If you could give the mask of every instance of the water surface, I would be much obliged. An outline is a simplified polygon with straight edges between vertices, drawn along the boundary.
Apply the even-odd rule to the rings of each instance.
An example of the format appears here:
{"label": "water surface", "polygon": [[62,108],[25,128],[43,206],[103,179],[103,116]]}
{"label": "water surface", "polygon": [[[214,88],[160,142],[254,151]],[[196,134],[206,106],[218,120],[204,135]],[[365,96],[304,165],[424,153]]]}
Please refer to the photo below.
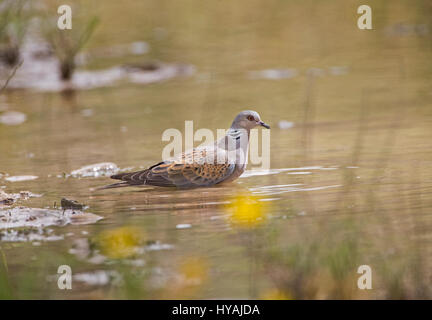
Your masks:
{"label": "water surface", "polygon": [[[76,92],[71,97],[55,92],[14,90],[0,96],[0,109],[23,112],[27,121],[13,126],[0,124],[0,172],[0,184],[8,194],[26,190],[43,196],[20,201],[16,204],[28,207],[56,209],[64,196],[89,206],[87,211],[104,218],[94,223],[50,227],[32,241],[2,241],[0,245],[4,263],[0,292],[1,297],[32,298],[261,298],[283,292],[282,298],[339,298],[432,297],[419,285],[430,286],[432,215],[432,165],[431,8],[426,1],[392,1],[391,7],[384,1],[374,1],[374,31],[359,31],[356,26],[357,1],[250,1],[247,6],[227,1],[208,2],[196,1],[105,1],[81,5],[98,15],[102,22],[86,50],[97,53],[114,46],[146,40],[150,51],[142,55],[103,55],[90,61],[89,69],[100,69],[123,64],[158,60],[169,63],[182,63],[194,66],[195,74],[154,84],[119,83],[113,86]],[[271,127],[271,171],[249,171],[231,185],[193,190],[172,190],[151,188],[93,191],[111,181],[105,176],[75,178],[69,175],[72,171],[94,163],[111,162],[122,168],[140,169],[159,162],[165,143],[160,140],[166,128],[184,129],[184,120],[194,120],[194,128],[228,128],[235,114],[244,109],[256,109]],[[232,223],[227,206],[238,195],[258,196],[266,214],[261,223],[245,230]],[[363,291],[356,290],[357,266],[368,263],[377,274],[375,290]],[[56,278],[58,265],[70,265],[75,276],[73,290],[58,290]],[[426,26],[423,32],[405,32],[404,24]],[[135,252],[118,251],[117,241],[134,248]],[[37,176],[33,179],[7,179],[8,176]]]}

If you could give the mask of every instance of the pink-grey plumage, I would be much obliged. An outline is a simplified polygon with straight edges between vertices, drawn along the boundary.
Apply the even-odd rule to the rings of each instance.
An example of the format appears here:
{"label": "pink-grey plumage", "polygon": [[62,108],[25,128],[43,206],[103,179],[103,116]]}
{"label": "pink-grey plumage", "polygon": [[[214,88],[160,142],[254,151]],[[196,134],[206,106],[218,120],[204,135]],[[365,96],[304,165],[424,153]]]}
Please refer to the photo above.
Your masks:
{"label": "pink-grey plumage", "polygon": [[259,115],[256,111],[241,111],[235,118],[230,128],[223,138],[210,145],[202,146],[186,151],[175,157],[158,163],[144,170],[127,173],[122,173],[111,176],[112,179],[120,180],[123,182],[116,183],[103,187],[103,189],[131,186],[139,186],[146,185],[151,186],[184,188],[205,187],[231,181],[239,177],[245,169],[248,149],[250,129],[259,126],[271,128],[261,120]]}

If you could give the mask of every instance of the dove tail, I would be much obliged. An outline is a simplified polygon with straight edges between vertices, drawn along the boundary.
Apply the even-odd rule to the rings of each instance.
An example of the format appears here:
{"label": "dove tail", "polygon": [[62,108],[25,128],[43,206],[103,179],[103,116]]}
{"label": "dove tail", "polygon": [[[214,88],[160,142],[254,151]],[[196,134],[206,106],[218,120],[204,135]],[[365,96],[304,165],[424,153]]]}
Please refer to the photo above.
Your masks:
{"label": "dove tail", "polygon": [[127,187],[131,185],[127,182],[118,182],[120,183],[116,183],[104,186],[96,189],[97,190],[102,190],[114,188]]}
{"label": "dove tail", "polygon": [[[128,177],[126,176],[130,175],[130,173],[118,173],[120,174],[111,175],[110,178],[112,179],[123,180],[123,178]],[[125,179],[124,179],[125,181],[127,180]]]}

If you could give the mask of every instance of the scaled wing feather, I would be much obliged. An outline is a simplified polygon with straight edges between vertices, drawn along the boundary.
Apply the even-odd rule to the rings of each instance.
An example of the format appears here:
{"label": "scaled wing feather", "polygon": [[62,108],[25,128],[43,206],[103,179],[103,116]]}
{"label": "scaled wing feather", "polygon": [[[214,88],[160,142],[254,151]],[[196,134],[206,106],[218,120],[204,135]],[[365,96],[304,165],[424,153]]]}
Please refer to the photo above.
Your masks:
{"label": "scaled wing feather", "polygon": [[219,149],[212,145],[211,147],[197,148],[188,152],[182,153],[179,157],[158,163],[148,169],[136,172],[114,175],[112,178],[125,181],[131,185],[136,185],[173,186],[188,188],[190,187],[209,186],[222,182],[234,172],[235,164],[229,162],[225,150]]}

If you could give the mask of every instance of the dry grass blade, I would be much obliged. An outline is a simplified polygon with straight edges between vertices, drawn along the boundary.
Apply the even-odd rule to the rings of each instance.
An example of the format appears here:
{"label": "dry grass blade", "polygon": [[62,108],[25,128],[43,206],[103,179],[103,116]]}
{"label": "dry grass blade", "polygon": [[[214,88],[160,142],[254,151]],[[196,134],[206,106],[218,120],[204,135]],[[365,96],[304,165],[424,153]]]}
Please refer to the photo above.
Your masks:
{"label": "dry grass blade", "polygon": [[23,60],[15,66],[10,74],[6,80],[4,84],[0,89],[0,94],[4,93],[3,92],[7,87],[12,78],[15,76],[16,72],[21,66],[23,64]]}

